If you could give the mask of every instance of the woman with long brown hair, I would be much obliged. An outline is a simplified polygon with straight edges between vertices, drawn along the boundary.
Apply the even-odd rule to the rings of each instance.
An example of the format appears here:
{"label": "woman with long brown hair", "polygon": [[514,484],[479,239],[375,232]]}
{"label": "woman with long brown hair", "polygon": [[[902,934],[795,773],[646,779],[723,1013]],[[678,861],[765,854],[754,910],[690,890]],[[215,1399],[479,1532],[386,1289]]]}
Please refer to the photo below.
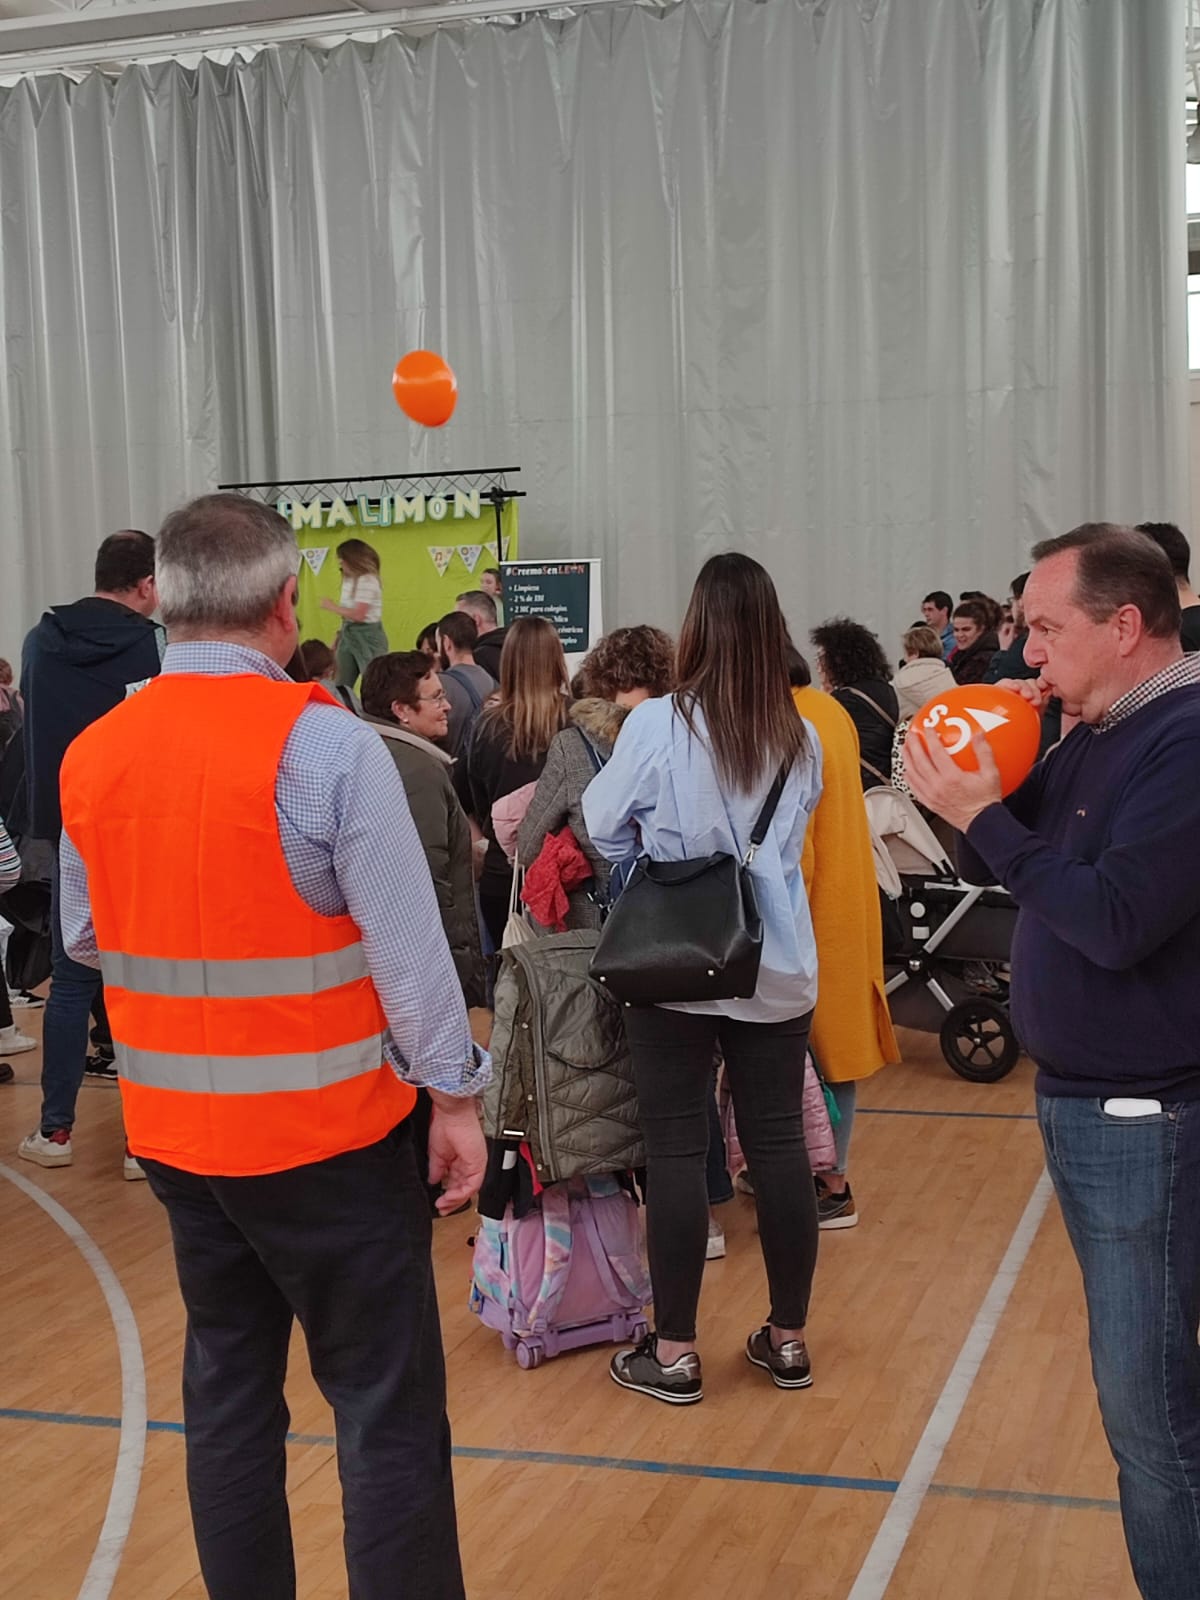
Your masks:
{"label": "woman with long brown hair", "polygon": [[479,712],[466,754],[459,759],[456,783],[462,804],[489,843],[478,888],[484,921],[495,945],[499,946],[508,912],[513,870],[496,839],[492,810],[497,801],[539,780],[551,743],[565,725],[570,701],[567,669],[561,642],[552,624],[542,617],[519,618],[508,630],[501,659],[499,695]]}
{"label": "woman with long brown hair", "polygon": [[800,864],[807,823],[821,792],[821,746],[790,698],[788,635],[771,578],[755,560],[735,553],[711,558],[699,575],[679,640],[677,692],[637,707],[626,720],[610,761],[584,794],[583,811],[593,845],[613,863],[640,853],[659,861],[688,860],[723,851],[742,860],[777,774],[786,771],[781,797],[751,870],[764,929],[760,977],[754,997],[625,1010],[647,1156],[647,1231],[657,1328],[639,1347],[614,1356],[610,1375],[621,1385],[677,1405],[703,1397],[695,1322],[708,1236],[706,1158],[709,1140],[708,1101],[714,1052],[719,1047],[725,1060],[742,1144],[754,1176],[760,1235],[771,1296],[770,1316],[747,1340],[746,1355],[782,1388],[801,1389],[812,1383],[804,1332],[817,1247],[816,1195],[804,1143],[802,1111],[805,1053],[816,992],[816,950]]}

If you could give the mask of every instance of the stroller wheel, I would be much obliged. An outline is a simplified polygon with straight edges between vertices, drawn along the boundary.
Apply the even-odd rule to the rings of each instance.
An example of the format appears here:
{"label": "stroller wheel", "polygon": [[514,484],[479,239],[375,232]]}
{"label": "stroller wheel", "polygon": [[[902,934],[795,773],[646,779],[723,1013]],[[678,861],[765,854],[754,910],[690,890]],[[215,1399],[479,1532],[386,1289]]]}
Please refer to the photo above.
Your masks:
{"label": "stroller wheel", "polygon": [[1010,1073],[1019,1058],[1020,1048],[1006,1009],[993,1001],[980,998],[958,1003],[947,1013],[940,1031],[940,1045],[947,1064],[963,1078],[973,1082],[996,1082]]}

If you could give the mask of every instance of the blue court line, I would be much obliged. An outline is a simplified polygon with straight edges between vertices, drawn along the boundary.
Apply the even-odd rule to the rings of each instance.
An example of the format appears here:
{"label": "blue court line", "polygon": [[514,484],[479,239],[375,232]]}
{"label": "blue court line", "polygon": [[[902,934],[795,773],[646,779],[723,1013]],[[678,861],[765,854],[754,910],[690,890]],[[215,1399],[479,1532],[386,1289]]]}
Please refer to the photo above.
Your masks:
{"label": "blue court line", "polygon": [[[554,1452],[456,1445],[452,1452],[456,1458],[528,1464],[566,1466],[773,1485],[890,1494],[898,1489],[898,1480],[857,1477]],[[932,1484],[929,1493],[947,1497],[1077,1510],[1119,1511],[1118,1501],[1073,1496],[956,1485]],[[111,1429],[119,1428],[121,1419],[114,1417],[0,1407],[0,1419]],[[288,1433],[288,1444],[333,1447],[336,1439],[329,1435]],[[184,1423],[173,1421],[149,1420],[146,1431],[179,1435],[184,1434]]]}
{"label": "blue court line", "polygon": [[1036,1113],[994,1112],[980,1111],[886,1108],[858,1106],[854,1115],[891,1115],[896,1116],[999,1120],[1037,1120]]}

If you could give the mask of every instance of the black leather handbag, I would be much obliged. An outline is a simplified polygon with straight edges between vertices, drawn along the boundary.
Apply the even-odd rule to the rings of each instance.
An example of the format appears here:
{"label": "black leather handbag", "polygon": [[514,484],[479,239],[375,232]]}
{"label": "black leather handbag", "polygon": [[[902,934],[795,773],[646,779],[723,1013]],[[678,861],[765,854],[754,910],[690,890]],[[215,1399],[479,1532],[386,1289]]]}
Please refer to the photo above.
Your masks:
{"label": "black leather handbag", "polygon": [[761,959],[763,928],[749,869],[774,817],[789,770],[786,766],[777,775],[753,831],[744,860],[720,851],[706,858],[669,862],[640,858],[605,923],[590,965],[590,974],[621,1001],[634,1006],[754,997]]}

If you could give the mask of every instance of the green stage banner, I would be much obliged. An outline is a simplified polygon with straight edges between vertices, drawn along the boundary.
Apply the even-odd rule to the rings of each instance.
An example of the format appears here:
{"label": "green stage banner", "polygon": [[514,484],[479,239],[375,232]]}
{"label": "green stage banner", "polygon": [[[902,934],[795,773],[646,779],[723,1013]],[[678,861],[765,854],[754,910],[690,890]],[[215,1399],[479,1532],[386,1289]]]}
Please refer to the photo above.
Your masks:
{"label": "green stage banner", "polygon": [[227,486],[274,505],[294,528],[303,558],[299,574],[300,639],[318,638],[331,644],[341,623],[337,616],[320,608],[321,598],[339,599],[342,583],[335,550],[344,539],[362,538],[380,554],[383,595],[382,621],[391,650],[412,650],[422,629],[454,609],[457,595],[480,586],[482,571],[518,554],[518,491],[508,488],[506,471],[437,474],[426,477],[380,475],[376,478]]}

